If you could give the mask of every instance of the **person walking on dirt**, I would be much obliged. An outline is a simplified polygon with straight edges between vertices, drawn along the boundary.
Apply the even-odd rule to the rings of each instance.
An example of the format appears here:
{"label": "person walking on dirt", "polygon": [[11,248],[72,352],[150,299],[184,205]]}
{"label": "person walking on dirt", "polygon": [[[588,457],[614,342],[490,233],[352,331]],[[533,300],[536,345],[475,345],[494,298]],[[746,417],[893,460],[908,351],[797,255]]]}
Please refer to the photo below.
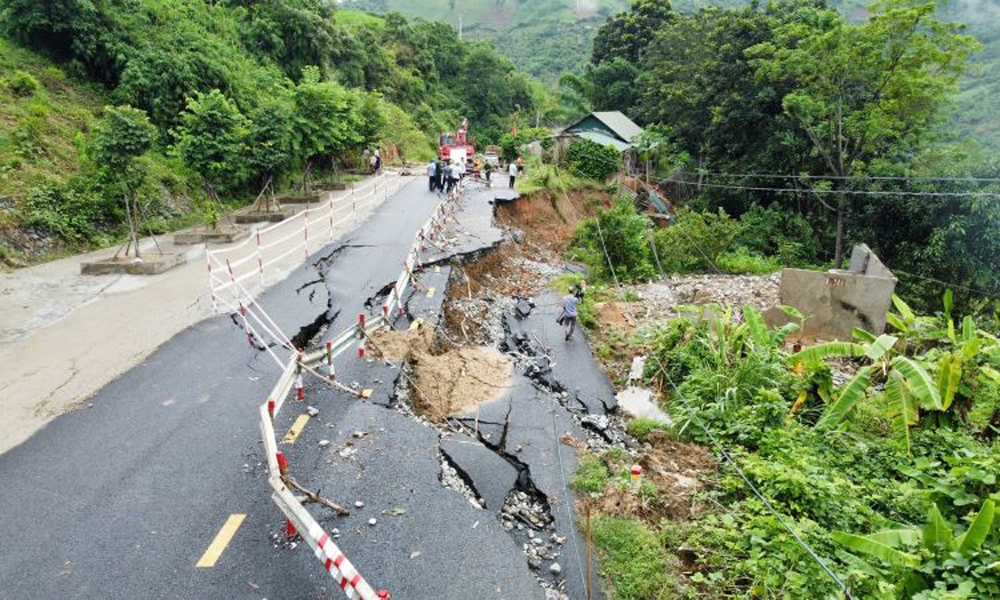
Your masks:
{"label": "person walking on dirt", "polygon": [[584,294],[583,288],[577,286],[569,291],[562,299],[562,311],[558,323],[563,326],[566,332],[564,340],[569,341],[572,337],[575,331],[578,313],[577,308]]}
{"label": "person walking on dirt", "polygon": [[509,189],[515,189],[515,184],[518,173],[517,166],[515,162],[510,162],[508,167],[509,179]]}
{"label": "person walking on dirt", "polygon": [[432,192],[436,191],[437,185],[437,165],[433,159],[429,161],[427,167],[427,171],[429,182],[429,191]]}

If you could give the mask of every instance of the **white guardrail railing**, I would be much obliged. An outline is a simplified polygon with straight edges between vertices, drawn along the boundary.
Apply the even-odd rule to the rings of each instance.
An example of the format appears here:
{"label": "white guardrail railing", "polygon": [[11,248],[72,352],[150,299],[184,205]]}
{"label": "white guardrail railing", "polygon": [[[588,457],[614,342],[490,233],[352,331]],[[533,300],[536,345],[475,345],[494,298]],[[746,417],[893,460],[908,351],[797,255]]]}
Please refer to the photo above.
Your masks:
{"label": "white guardrail railing", "polygon": [[398,172],[384,171],[372,179],[337,194],[331,193],[327,200],[314,204],[307,204],[305,208],[287,219],[258,229],[249,237],[236,246],[206,251],[210,290],[215,312],[226,311],[240,295],[240,289],[253,289],[267,284],[267,275],[307,259],[310,253],[331,242],[349,221],[357,221],[360,212],[386,199],[404,184],[404,177]]}
{"label": "white guardrail railing", "polygon": [[[287,532],[300,534],[329,573],[350,599],[371,600],[390,600],[390,593],[384,590],[374,591],[314,517],[303,505],[302,500],[294,491],[305,491],[290,477],[288,460],[278,448],[274,427],[275,420],[294,390],[297,401],[304,400],[303,373],[311,374],[335,388],[359,397],[364,394],[336,381],[335,358],[356,347],[358,356],[364,357],[366,340],[379,329],[392,326],[396,319],[404,314],[404,299],[411,288],[423,288],[415,276],[423,267],[421,254],[426,252],[428,244],[437,247],[436,240],[453,214],[451,200],[444,200],[416,234],[413,246],[403,263],[401,272],[381,307],[381,314],[368,318],[364,313],[360,314],[356,325],[344,331],[320,349],[307,350],[294,348],[242,285],[234,267],[229,273],[231,289],[237,298],[234,304],[219,298],[223,307],[241,316],[250,343],[256,346],[255,339],[264,343],[263,331],[292,353],[287,362],[282,362],[264,342],[265,348],[284,370],[267,399],[259,408],[259,425],[267,459],[268,481],[273,490],[272,499],[287,520]],[[325,362],[328,373],[322,374],[316,367]]]}

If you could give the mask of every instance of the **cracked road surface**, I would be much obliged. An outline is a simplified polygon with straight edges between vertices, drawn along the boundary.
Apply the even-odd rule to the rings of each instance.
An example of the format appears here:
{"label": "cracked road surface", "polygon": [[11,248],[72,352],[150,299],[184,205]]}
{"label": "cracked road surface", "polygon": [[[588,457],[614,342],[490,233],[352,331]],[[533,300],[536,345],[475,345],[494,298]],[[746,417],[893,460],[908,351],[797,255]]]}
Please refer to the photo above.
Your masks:
{"label": "cracked road surface", "polygon": [[[237,322],[219,315],[188,328],[90,400],[92,406],[60,417],[22,445],[0,457],[4,491],[0,498],[0,579],[4,598],[337,598],[344,596],[301,541],[295,548],[284,542],[284,520],[270,499],[256,421],[257,409],[281,372],[267,354],[249,346]],[[582,599],[582,548],[573,524],[565,481],[575,466],[575,451],[556,440],[563,431],[581,435],[579,425],[565,405],[605,411],[599,381],[572,372],[552,373],[576,383],[560,385],[581,402],[557,401],[549,389],[519,373],[515,388],[485,411],[478,439],[447,435],[396,408],[400,367],[344,355],[337,364],[339,380],[374,389],[371,401],[363,402],[307,379],[307,402],[288,404],[275,428],[280,437],[310,404],[321,410],[295,442],[280,444],[297,479],[353,512],[344,518],[310,507],[355,565],[375,589],[388,588],[396,599],[545,598],[522,550],[526,530],[508,531],[497,515],[513,490],[529,491],[546,506],[565,545],[553,544],[569,596]],[[258,300],[288,336],[318,344],[353,324],[367,301],[397,277],[415,232],[439,202],[418,179],[381,205],[359,232],[324,249]],[[456,226],[465,233],[449,253],[473,252],[498,243],[501,234],[491,226],[486,196],[471,194]],[[452,269],[444,263],[423,273],[424,286],[409,298],[406,316],[435,319]],[[582,372],[596,368],[581,339],[573,346],[551,340],[555,317],[540,311],[513,327],[535,331],[560,363],[569,351]],[[441,483],[441,460],[451,462],[485,502],[482,508]],[[505,435],[485,440],[486,421],[504,424]],[[538,573],[550,580],[548,560]]]}

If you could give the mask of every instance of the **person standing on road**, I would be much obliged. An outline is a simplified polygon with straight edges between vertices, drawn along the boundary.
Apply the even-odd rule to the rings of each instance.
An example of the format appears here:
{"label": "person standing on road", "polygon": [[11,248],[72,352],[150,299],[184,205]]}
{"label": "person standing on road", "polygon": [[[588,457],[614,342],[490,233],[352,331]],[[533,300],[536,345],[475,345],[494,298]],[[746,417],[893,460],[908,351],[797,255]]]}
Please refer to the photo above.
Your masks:
{"label": "person standing on road", "polygon": [[452,192],[458,184],[458,182],[460,175],[459,168],[455,162],[454,162],[446,168],[447,184],[447,193],[452,193]]}
{"label": "person standing on road", "polygon": [[518,176],[523,175],[524,169],[524,163],[523,156],[519,156],[517,160],[517,162]]}
{"label": "person standing on road", "polygon": [[380,171],[382,164],[382,160],[380,152],[380,149],[376,149],[374,154],[375,160],[374,170],[376,174]]}
{"label": "person standing on road", "polygon": [[445,176],[446,164],[439,158],[436,162],[436,189],[441,192],[444,192],[446,174]]}
{"label": "person standing on road", "polygon": [[427,165],[427,171],[429,182],[429,191],[434,192],[437,188],[437,165],[432,158]]}
{"label": "person standing on road", "polygon": [[509,189],[515,189],[515,184],[518,173],[518,169],[516,163],[512,161],[509,164],[508,170],[509,176]]}
{"label": "person standing on road", "polygon": [[569,341],[572,337],[575,331],[578,313],[578,306],[584,294],[582,287],[577,286],[571,289],[562,299],[562,312],[558,321],[564,328],[566,332],[564,340]]}
{"label": "person standing on road", "polygon": [[492,170],[492,164],[487,160],[484,164],[483,169],[484,175],[488,185],[490,183],[491,174]]}

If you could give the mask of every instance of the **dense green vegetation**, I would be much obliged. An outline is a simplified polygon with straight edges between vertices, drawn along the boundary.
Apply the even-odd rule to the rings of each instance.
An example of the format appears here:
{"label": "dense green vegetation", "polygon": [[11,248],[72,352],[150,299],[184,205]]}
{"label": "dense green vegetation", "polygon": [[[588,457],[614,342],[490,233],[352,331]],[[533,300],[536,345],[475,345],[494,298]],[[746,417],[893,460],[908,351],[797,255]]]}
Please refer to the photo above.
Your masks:
{"label": "dense green vegetation", "polygon": [[[256,196],[263,186],[302,185],[359,166],[363,150],[381,145],[387,159],[423,159],[434,153],[433,138],[468,117],[480,142],[497,141],[519,111],[531,112],[545,101],[545,92],[488,45],[462,43],[453,29],[441,23],[410,23],[396,13],[382,18],[333,10],[328,2],[317,0],[206,3],[199,0],[143,0],[136,2],[65,0],[43,3],[26,0],[4,0],[0,5],[0,23],[3,27],[0,98],[0,195],[9,198],[0,227],[5,244],[33,254],[38,250],[22,243],[24,227],[34,227],[72,245],[103,243],[121,234],[130,213],[141,208],[157,230],[198,208],[212,224],[217,220],[218,202],[237,203]],[[123,202],[122,186],[101,175],[108,172],[88,130],[102,119],[101,105],[136,108],[157,129],[151,144],[135,157],[144,165],[129,194],[138,205]]]}
{"label": "dense green vegetation", "polygon": [[[969,317],[958,319],[949,293],[941,313],[920,317],[898,298],[888,334],[879,336],[859,331],[856,343],[826,343],[789,353],[784,343],[796,325],[769,332],[757,310],[745,306],[743,322],[734,322],[727,311],[707,319],[696,316],[681,318],[647,332],[644,342],[653,350],[645,374],[665,391],[664,404],[674,418],[674,435],[708,445],[715,452],[727,451],[759,490],[849,586],[855,598],[988,598],[1000,594],[1000,578],[995,569],[1000,553],[1000,536],[993,524],[993,503],[1000,495],[995,472],[1000,455],[996,434],[1000,405],[1000,344]],[[767,598],[837,598],[838,588],[732,469],[725,467],[707,496],[709,507],[691,522],[668,520],[655,524],[666,548],[689,548],[698,561],[684,569],[689,574],[669,583],[682,589],[674,597],[728,597],[745,594]],[[590,460],[579,479],[588,488],[598,487],[599,473]],[[612,544],[604,550],[615,557],[621,552]],[[847,381],[835,386],[834,375]]]}
{"label": "dense green vegetation", "polygon": [[[596,38],[592,65],[584,78],[567,78],[568,89],[595,108],[620,108],[663,139],[656,160],[666,193],[677,202],[712,211],[722,208],[737,220],[748,214],[776,235],[762,239],[772,248],[762,248],[754,241],[742,244],[767,255],[782,253],[785,264],[835,262],[855,242],[867,242],[901,278],[901,290],[925,308],[939,295],[940,281],[953,282],[962,305],[977,301],[981,307],[1000,285],[993,263],[1000,209],[995,197],[998,186],[966,179],[998,176],[997,162],[983,159],[942,134],[950,104],[979,44],[959,28],[940,19],[932,2],[893,0],[855,24],[815,0],[784,0],[743,8],[705,8],[690,16],[672,9],[667,0],[643,0],[605,25]],[[953,180],[924,180],[925,176],[957,178]]]}

